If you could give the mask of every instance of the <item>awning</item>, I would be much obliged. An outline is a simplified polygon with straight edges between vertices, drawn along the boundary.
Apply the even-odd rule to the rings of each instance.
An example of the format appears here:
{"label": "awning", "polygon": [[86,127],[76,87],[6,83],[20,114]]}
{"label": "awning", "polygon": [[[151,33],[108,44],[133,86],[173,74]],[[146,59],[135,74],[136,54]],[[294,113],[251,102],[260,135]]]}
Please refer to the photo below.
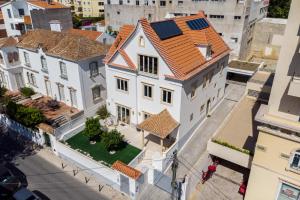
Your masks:
{"label": "awning", "polygon": [[179,124],[170,114],[166,108],[165,110],[164,110],[158,114],[152,115],[145,120],[137,126],[138,128],[146,131],[162,139],[164,139],[176,129],[179,125]]}

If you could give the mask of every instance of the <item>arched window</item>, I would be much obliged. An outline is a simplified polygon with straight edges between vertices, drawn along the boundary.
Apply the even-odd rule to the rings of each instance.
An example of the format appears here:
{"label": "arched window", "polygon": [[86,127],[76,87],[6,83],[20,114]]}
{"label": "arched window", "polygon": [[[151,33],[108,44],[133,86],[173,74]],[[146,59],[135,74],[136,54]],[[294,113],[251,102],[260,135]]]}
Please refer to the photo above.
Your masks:
{"label": "arched window", "polygon": [[300,149],[298,150],[296,150],[292,155],[292,157],[290,161],[290,167],[294,169],[300,170]]}
{"label": "arched window", "polygon": [[140,35],[139,40],[139,46],[141,47],[145,47],[145,41],[142,35],[141,37]]}

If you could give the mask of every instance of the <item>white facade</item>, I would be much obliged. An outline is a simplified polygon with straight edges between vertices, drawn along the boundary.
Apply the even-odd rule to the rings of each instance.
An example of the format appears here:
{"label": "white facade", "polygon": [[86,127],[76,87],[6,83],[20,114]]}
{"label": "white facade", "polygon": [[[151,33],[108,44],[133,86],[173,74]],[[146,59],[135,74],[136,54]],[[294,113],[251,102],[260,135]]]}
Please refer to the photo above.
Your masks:
{"label": "white facade", "polygon": [[68,8],[46,9],[47,8],[37,6],[33,4],[29,3],[25,0],[14,0],[16,1],[11,1],[4,4],[0,6],[1,10],[2,10],[4,22],[8,37],[9,36],[18,36],[23,34],[31,29],[37,28],[50,29],[50,24],[48,23],[52,20],[60,20],[63,25],[64,29],[72,28],[72,21],[70,9]]}
{"label": "white facade", "polygon": [[[107,85],[107,107],[113,116],[121,116],[118,112],[118,105],[129,109],[130,113],[130,124],[136,125],[142,122],[145,118],[144,114],[157,114],[166,108],[174,119],[180,123],[178,133],[180,139],[194,127],[200,123],[214,106],[222,99],[224,92],[226,77],[226,69],[228,61],[228,56],[221,58],[218,62],[213,64],[192,78],[185,81],[180,81],[168,79],[164,75],[168,75],[172,76],[173,74],[169,67],[159,53],[148,39],[140,25],[138,25],[135,32],[127,41],[122,48],[137,67],[138,55],[139,54],[158,58],[158,76],[150,76],[143,73],[120,68],[115,66],[122,65],[127,65],[119,53],[112,56],[111,65],[106,65]],[[165,103],[162,99],[162,89],[172,92],[171,103]],[[121,79],[127,81],[128,91],[122,91],[117,88],[117,79]],[[144,97],[144,85],[148,85],[152,87],[152,98]],[[203,86],[203,77],[212,72],[212,70],[215,70],[210,82]],[[139,39],[142,35],[144,39],[144,47],[139,46]],[[191,97],[192,88],[196,86],[195,95]],[[223,64],[223,70],[220,69]]]}

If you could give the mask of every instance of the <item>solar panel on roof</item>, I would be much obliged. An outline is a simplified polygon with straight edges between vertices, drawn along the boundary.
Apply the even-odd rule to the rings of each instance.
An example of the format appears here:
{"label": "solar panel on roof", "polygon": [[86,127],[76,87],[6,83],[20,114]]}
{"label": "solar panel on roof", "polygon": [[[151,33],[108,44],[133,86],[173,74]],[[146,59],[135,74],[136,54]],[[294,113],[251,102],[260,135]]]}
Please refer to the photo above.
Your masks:
{"label": "solar panel on roof", "polygon": [[209,25],[207,21],[203,18],[197,18],[199,19],[191,20],[186,22],[189,27],[193,30],[201,30],[206,28],[210,26]]}
{"label": "solar panel on roof", "polygon": [[182,32],[177,25],[173,20],[169,20],[167,21],[155,22],[150,24],[151,26],[162,41],[163,40],[176,36],[183,34],[182,33]]}

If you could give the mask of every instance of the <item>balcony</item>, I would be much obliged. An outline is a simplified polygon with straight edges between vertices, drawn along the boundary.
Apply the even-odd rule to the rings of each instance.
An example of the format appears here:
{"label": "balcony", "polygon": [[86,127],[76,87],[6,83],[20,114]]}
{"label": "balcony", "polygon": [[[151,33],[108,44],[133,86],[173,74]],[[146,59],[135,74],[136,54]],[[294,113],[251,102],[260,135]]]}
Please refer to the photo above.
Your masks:
{"label": "balcony", "polygon": [[288,95],[296,97],[300,97],[300,77],[295,76],[291,79],[289,88],[288,92]]}

